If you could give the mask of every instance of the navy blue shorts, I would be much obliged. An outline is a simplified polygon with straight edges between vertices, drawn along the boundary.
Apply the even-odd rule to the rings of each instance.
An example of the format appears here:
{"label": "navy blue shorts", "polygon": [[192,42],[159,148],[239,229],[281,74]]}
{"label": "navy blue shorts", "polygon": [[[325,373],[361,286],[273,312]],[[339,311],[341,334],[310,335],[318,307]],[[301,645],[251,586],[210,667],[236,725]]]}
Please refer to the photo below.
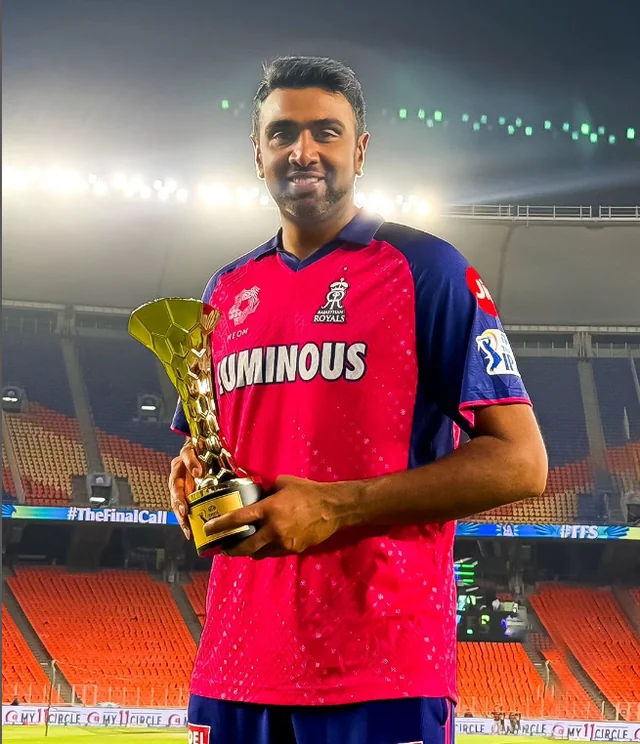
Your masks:
{"label": "navy blue shorts", "polygon": [[442,698],[407,698],[331,706],[283,706],[230,702],[191,695],[188,712],[189,731],[188,744],[454,744],[454,712],[452,702]]}

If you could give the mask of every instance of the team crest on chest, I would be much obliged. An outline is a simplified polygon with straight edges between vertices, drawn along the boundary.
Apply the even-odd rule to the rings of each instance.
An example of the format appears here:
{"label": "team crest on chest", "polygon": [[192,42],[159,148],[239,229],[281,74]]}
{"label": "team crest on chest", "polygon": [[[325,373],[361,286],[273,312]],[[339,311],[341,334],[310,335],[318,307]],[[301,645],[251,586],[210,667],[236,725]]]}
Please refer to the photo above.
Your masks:
{"label": "team crest on chest", "polygon": [[319,308],[314,317],[314,323],[345,323],[346,317],[343,301],[350,285],[342,277],[339,281],[332,283],[326,296],[325,304]]}
{"label": "team crest on chest", "polygon": [[229,319],[233,321],[236,326],[242,324],[251,313],[255,312],[259,304],[259,295],[260,288],[255,286],[251,288],[242,290],[236,297],[233,304],[228,313]]}

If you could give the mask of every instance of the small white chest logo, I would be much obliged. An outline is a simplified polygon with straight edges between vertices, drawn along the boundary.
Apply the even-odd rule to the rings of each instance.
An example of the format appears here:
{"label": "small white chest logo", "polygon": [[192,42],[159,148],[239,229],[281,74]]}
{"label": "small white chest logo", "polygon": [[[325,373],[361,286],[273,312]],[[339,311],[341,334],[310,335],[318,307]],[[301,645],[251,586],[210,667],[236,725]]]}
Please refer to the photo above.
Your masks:
{"label": "small white chest logo", "polygon": [[319,308],[314,317],[314,323],[345,323],[346,319],[345,310],[343,304],[349,285],[343,277],[339,281],[332,283],[326,296],[325,304]]}
{"label": "small white chest logo", "polygon": [[259,304],[259,295],[260,288],[255,286],[249,289],[242,290],[236,297],[233,305],[228,312],[229,319],[233,321],[236,326],[241,325],[251,313],[255,312]]}

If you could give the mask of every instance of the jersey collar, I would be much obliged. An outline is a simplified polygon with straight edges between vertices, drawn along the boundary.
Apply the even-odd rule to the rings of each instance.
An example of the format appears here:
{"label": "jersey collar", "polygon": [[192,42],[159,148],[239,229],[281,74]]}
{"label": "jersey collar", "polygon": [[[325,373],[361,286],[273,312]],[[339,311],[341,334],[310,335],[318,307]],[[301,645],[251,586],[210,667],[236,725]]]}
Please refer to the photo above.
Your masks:
{"label": "jersey collar", "polygon": [[[341,245],[349,249],[356,249],[368,246],[385,220],[379,215],[360,209],[354,218],[344,226],[335,239],[319,250],[320,253],[324,253],[327,247]],[[276,252],[285,252],[282,243],[282,227],[276,235],[264,245],[264,249],[261,253],[261,257]]]}

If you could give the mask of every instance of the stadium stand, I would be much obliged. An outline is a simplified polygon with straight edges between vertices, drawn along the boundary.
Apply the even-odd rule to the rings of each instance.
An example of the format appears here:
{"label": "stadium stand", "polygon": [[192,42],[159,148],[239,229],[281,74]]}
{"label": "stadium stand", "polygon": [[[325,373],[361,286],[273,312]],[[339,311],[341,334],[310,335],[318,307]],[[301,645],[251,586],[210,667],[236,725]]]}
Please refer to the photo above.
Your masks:
{"label": "stadium stand", "polygon": [[587,476],[593,477],[587,465],[589,452],[589,447],[578,373],[578,363],[577,359],[518,357],[519,368],[533,402],[538,420],[549,451],[550,468],[555,468],[573,463],[580,463],[575,473],[563,471],[583,481]]}
{"label": "stadium stand", "polygon": [[50,654],[58,661],[61,670],[84,703],[113,702],[124,705],[177,706],[185,704],[189,677],[195,654],[195,644],[171,596],[168,585],[155,582],[149,575],[141,572],[109,570],[93,574],[72,574],[59,567],[17,568],[15,576],[7,580],[22,608]]}
{"label": "stadium stand", "polygon": [[[133,339],[122,339],[78,337],[76,341],[95,423],[102,431],[173,457],[179,448],[179,441],[166,424],[135,421],[138,405],[138,395],[145,393],[161,396],[158,365],[152,354]],[[174,400],[166,404],[173,408]]]}
{"label": "stadium stand", "polygon": [[192,583],[184,585],[185,592],[201,624],[203,625],[206,617],[206,596],[209,574],[205,571],[199,572],[191,572],[190,577]]}
{"label": "stadium stand", "polygon": [[[97,437],[104,465],[108,472],[116,476],[128,478],[135,504],[154,509],[170,509],[170,496],[167,483],[170,470],[170,457],[166,454],[114,435],[110,435],[98,430]],[[170,432],[170,436],[178,443],[179,439],[174,433]]]}
{"label": "stadium stand", "polygon": [[614,449],[608,450],[607,455],[608,468],[616,485],[619,492],[623,494],[630,492],[640,492],[640,442],[630,442],[625,445]]}
{"label": "stadium stand", "polygon": [[559,650],[568,649],[606,697],[624,718],[628,706],[636,706],[640,701],[640,642],[628,624],[609,589],[596,589],[561,587],[551,584],[540,584],[537,593],[530,596],[531,604]]}
{"label": "stadium stand", "polygon": [[499,643],[467,642],[458,644],[459,711],[470,711],[477,716],[487,716],[496,708],[506,711],[512,710],[529,711],[534,715],[541,715],[544,707],[544,683],[520,643]]}
{"label": "stadium stand", "polygon": [[[2,703],[11,703],[16,696],[21,703],[29,702],[33,700],[49,700],[50,682],[20,632],[13,619],[3,603],[2,610]],[[54,704],[62,702],[55,687],[51,692],[51,699]]]}
{"label": "stadium stand", "polygon": [[640,441],[640,403],[635,387],[631,369],[631,360],[627,358],[604,358],[592,360],[603,429],[607,446],[611,448],[620,447],[626,444],[628,440]]}
{"label": "stadium stand", "polygon": [[35,403],[29,403],[29,413],[17,414],[6,414],[7,425],[13,442],[25,492],[25,499],[28,504],[43,506],[67,505],[71,496],[71,476],[87,473],[87,464],[77,420],[45,408]]}
{"label": "stadium stand", "polygon": [[2,372],[4,384],[13,384],[21,386],[26,392],[28,399],[49,410],[71,417],[75,414],[60,344],[60,339],[57,335],[45,334],[30,335],[10,332],[3,334]]}
{"label": "stadium stand", "polygon": [[2,443],[2,503],[13,503],[17,501],[17,495],[13,478],[9,466],[5,449],[4,440]]}
{"label": "stadium stand", "polygon": [[542,651],[544,658],[549,662],[551,671],[556,675],[560,685],[559,689],[554,691],[554,699],[546,710],[546,715],[554,715],[560,718],[567,716],[575,719],[594,720],[603,720],[604,717],[595,704],[573,674],[567,664],[563,653],[552,646]]}

